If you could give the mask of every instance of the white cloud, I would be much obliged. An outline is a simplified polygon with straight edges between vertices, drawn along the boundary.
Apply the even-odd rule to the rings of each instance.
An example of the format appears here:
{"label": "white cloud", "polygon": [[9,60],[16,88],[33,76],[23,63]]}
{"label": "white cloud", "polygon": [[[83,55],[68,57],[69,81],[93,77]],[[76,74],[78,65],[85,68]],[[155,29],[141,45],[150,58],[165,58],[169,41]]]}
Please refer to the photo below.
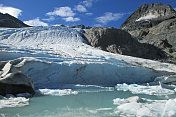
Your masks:
{"label": "white cloud", "polygon": [[93,15],[93,13],[86,13],[87,16],[89,16]]}
{"label": "white cloud", "polygon": [[4,6],[3,4],[0,4],[0,12],[5,14],[6,13],[7,13],[17,18],[18,18],[19,15],[21,15],[22,10],[16,8]]}
{"label": "white cloud", "polygon": [[78,5],[75,7],[75,11],[76,10],[80,12],[87,12],[87,9],[82,5]]}
{"label": "white cloud", "polygon": [[93,3],[95,0],[84,0],[83,3],[86,7],[91,7]]}
{"label": "white cloud", "polygon": [[69,17],[65,18],[62,18],[67,22],[75,22],[81,20],[79,18]]}
{"label": "white cloud", "polygon": [[111,21],[115,21],[123,17],[125,15],[121,13],[115,13],[107,12],[103,14],[105,15],[103,16],[98,17],[97,16],[96,21],[103,24],[106,24]]}
{"label": "white cloud", "polygon": [[47,19],[42,19],[42,20],[50,22],[50,21],[54,21],[55,19],[55,17],[53,16],[49,16],[49,18]]}
{"label": "white cloud", "polygon": [[176,11],[176,8],[173,9]]}
{"label": "white cloud", "polygon": [[75,14],[72,10],[71,8],[66,6],[67,7],[61,7],[57,8],[52,12],[48,12],[47,15],[57,15],[63,17],[71,17],[75,15]]}
{"label": "white cloud", "polygon": [[48,26],[48,24],[41,21],[39,20],[41,19],[37,18],[32,20],[26,21],[24,21],[24,23],[29,25],[32,26]]}

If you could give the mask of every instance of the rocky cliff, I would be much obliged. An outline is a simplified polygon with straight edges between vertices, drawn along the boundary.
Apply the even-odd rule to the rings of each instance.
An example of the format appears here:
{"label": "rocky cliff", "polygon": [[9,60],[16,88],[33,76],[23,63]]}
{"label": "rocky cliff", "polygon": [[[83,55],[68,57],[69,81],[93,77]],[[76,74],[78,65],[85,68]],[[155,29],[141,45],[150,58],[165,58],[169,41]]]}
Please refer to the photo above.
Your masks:
{"label": "rocky cliff", "polygon": [[29,27],[29,26],[25,24],[21,21],[14,17],[8,14],[6,14],[0,13],[0,27],[15,28]]}
{"label": "rocky cliff", "polygon": [[87,30],[83,33],[83,37],[88,41],[89,45],[100,49],[106,51],[113,53],[125,55],[137,57],[156,60],[166,61],[167,56],[166,55],[162,50],[156,47],[149,44],[141,43],[137,40],[132,37],[129,33],[123,30],[110,27],[109,28],[99,27],[95,27]]}

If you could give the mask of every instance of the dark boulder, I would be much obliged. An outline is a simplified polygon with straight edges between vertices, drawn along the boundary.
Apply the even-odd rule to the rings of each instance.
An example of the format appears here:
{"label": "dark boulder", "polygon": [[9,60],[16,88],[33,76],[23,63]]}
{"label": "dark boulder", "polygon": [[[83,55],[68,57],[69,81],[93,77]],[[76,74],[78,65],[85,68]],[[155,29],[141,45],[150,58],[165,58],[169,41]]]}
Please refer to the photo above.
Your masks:
{"label": "dark boulder", "polygon": [[12,94],[15,95],[21,93],[29,93],[33,95],[35,94],[34,87],[33,89],[33,84],[30,78],[26,77],[23,73],[19,72],[15,72],[17,73],[10,73],[8,74],[4,77],[0,78],[0,95],[6,96],[4,95],[8,94]]}
{"label": "dark boulder", "polygon": [[21,21],[14,17],[8,14],[6,14],[0,13],[0,27],[15,28],[29,27],[29,26],[25,24]]}
{"label": "dark boulder", "polygon": [[33,95],[35,94],[35,90],[34,92],[33,88],[30,87],[22,84],[12,84],[0,83],[0,95],[5,96],[8,94],[11,94],[16,95],[22,93],[29,93]]}
{"label": "dark boulder", "polygon": [[16,60],[12,61],[8,61],[10,62],[4,61],[5,62],[1,61],[0,64],[0,95],[6,96],[4,95],[8,94],[12,94],[15,95],[21,93],[29,93],[33,95],[35,94],[33,83],[31,79],[31,78],[28,77],[21,72],[20,71],[14,72],[11,70],[14,64],[18,62],[19,61]]}

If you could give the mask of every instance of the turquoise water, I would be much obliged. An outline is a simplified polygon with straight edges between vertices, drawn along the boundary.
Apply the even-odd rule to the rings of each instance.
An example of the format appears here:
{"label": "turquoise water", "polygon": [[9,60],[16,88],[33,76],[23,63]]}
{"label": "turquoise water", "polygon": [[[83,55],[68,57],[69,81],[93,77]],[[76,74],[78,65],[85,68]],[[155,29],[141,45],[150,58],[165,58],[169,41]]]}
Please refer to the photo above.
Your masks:
{"label": "turquoise water", "polygon": [[[127,116],[135,116],[139,115],[140,117],[140,112],[133,112],[134,110],[127,112],[123,109],[119,107],[121,106],[122,107],[126,104],[135,103],[133,104],[134,108],[138,108],[136,104],[140,104],[141,108],[146,107],[143,111],[147,111],[146,110],[147,107],[148,109],[153,116],[158,115],[158,116],[162,115],[164,109],[166,104],[169,99],[175,99],[175,94],[174,92],[173,94],[171,90],[166,90],[161,94],[157,90],[158,94],[152,95],[147,93],[145,88],[143,93],[141,93],[137,94],[133,92],[128,90],[128,91],[117,90],[117,88],[113,87],[104,88],[102,87],[96,87],[92,88],[88,87],[83,87],[85,88],[77,89],[73,89],[70,91],[74,92],[78,92],[76,93],[72,93],[68,92],[63,94],[57,95],[56,92],[48,93],[47,95],[43,93],[37,93],[34,97],[29,100],[29,104],[25,106],[19,107],[1,108],[0,111],[0,115],[3,117],[106,117]],[[145,101],[141,102],[127,102],[123,100],[133,96],[137,96],[142,99]],[[113,99],[121,99],[122,102],[119,101],[120,104],[115,104],[115,100]],[[150,109],[154,107],[155,108],[156,106],[156,109]],[[159,109],[158,106],[162,106]]]}

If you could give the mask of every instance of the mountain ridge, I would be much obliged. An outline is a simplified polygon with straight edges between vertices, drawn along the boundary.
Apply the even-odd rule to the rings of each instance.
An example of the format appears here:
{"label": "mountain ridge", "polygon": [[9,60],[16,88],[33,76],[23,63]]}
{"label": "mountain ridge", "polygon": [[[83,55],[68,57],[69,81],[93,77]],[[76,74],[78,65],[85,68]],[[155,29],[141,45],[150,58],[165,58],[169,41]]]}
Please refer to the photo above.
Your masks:
{"label": "mountain ridge", "polygon": [[6,13],[7,14],[0,13],[0,27],[15,28],[30,27],[30,26],[24,23],[18,19]]}

